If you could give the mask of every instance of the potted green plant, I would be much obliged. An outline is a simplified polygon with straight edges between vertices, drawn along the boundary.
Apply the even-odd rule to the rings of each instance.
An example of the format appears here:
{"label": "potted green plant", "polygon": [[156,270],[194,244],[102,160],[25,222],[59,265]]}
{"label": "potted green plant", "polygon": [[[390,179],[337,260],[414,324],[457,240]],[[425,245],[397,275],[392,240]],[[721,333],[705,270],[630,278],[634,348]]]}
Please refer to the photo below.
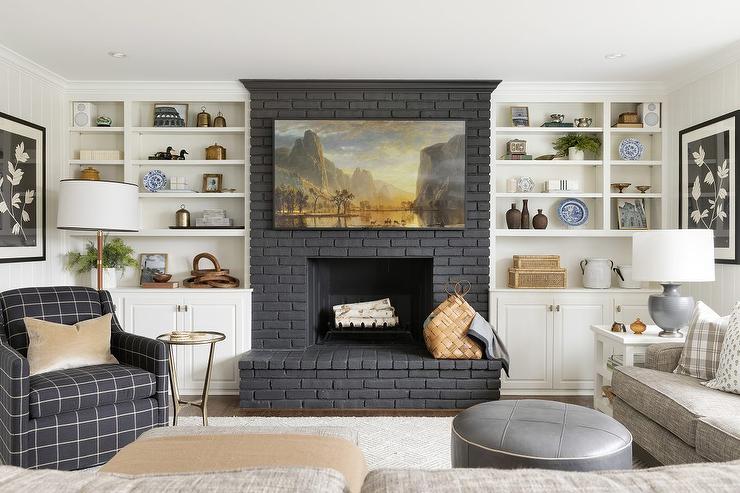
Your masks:
{"label": "potted green plant", "polygon": [[[109,242],[107,236],[104,240],[103,253],[103,289],[114,289],[117,285],[117,270],[123,270],[127,267],[138,268],[138,262],[133,256],[134,250],[119,238],[115,238]],[[67,268],[80,274],[83,274],[89,271],[91,274],[91,287],[97,287],[97,247],[91,240],[87,244],[84,252],[72,251],[68,253],[67,264]]]}
{"label": "potted green plant", "polygon": [[573,133],[565,135],[556,139],[553,143],[553,147],[557,152],[557,156],[562,157],[567,156],[569,160],[585,160],[585,150],[597,155],[601,147],[601,142],[595,135]]}

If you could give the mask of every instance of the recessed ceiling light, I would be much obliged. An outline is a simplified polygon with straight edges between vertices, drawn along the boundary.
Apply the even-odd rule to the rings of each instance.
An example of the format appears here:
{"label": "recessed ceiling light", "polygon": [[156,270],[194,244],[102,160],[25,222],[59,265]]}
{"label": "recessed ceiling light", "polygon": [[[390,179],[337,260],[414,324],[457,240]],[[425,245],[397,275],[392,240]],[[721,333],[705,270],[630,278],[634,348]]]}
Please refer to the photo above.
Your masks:
{"label": "recessed ceiling light", "polygon": [[606,60],[612,60],[619,59],[625,57],[625,54],[623,53],[609,53],[604,56]]}
{"label": "recessed ceiling light", "polygon": [[123,52],[111,51],[112,52],[108,52],[108,55],[114,58],[115,58],[119,59],[124,58],[128,56],[124,53]]}

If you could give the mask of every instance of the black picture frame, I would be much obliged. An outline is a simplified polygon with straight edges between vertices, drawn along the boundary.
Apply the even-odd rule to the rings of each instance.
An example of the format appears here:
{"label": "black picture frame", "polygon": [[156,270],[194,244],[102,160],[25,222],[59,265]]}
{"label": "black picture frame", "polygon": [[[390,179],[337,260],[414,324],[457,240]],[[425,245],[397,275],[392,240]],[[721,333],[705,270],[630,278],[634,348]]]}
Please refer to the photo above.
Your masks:
{"label": "black picture frame", "polygon": [[46,128],[17,117],[0,112],[0,185],[0,263],[27,262],[42,261],[46,260]]}
{"label": "black picture frame", "polygon": [[[737,210],[738,190],[740,190],[740,176],[737,171],[737,165],[740,147],[740,135],[737,128],[740,117],[740,110],[736,110],[679,131],[679,227],[683,229],[695,229],[690,226],[697,225],[703,229],[713,229],[715,237],[715,262],[721,264],[740,264],[740,239],[737,234],[740,229],[740,215]],[[726,177],[722,168],[727,161]],[[726,215],[726,223],[721,216],[723,211]]]}
{"label": "black picture frame", "polygon": [[[278,224],[275,211],[275,190],[277,186],[277,180],[273,174],[272,230],[303,231],[307,230],[322,231],[378,231],[385,230],[418,231],[426,230],[431,231],[439,230],[454,231],[461,231],[465,229],[464,219],[461,225],[441,226],[437,225],[409,227],[390,225],[339,227],[335,226],[315,227],[309,227],[293,225],[287,226]],[[339,122],[345,121],[394,122],[404,122],[427,123],[433,122],[460,123],[463,127],[462,136],[464,134],[467,148],[467,120],[454,118],[448,119],[407,119],[397,118],[387,119],[346,117],[341,119],[333,118],[277,118],[273,120],[273,143],[272,150],[273,164],[278,162],[276,139],[275,135],[277,123],[285,121],[297,122],[302,121],[316,121]],[[468,158],[467,151],[463,156],[463,163],[462,167],[463,181],[462,191],[463,195],[463,209],[465,210],[467,202],[468,178],[467,168]]]}

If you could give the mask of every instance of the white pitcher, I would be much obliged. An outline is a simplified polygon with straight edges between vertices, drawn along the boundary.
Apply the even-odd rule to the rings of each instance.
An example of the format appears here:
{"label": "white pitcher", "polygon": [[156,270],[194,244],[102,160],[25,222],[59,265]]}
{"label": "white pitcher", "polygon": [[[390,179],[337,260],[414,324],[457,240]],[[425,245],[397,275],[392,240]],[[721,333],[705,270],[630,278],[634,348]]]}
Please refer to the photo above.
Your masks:
{"label": "white pitcher", "polygon": [[607,289],[611,287],[612,271],[614,264],[612,260],[600,258],[589,258],[581,261],[580,265],[583,275],[583,287],[593,289]]}
{"label": "white pitcher", "polygon": [[632,279],[632,265],[620,265],[613,268],[613,271],[617,274],[618,278],[618,283],[620,288],[631,289],[638,289],[641,287],[641,283]]}

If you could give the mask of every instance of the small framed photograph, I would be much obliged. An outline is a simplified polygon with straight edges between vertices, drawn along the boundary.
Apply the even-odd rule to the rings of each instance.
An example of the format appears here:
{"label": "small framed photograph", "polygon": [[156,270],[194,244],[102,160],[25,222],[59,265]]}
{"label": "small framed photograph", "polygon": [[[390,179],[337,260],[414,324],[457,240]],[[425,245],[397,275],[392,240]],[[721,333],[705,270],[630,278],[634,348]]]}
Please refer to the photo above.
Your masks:
{"label": "small framed photograph", "polygon": [[620,230],[645,230],[649,229],[649,225],[645,199],[639,198],[633,199],[617,199],[618,225]]}
{"label": "small framed photograph", "polygon": [[528,107],[524,106],[511,106],[511,117],[513,126],[518,127],[529,127],[529,118]]}
{"label": "small framed photograph", "polygon": [[174,103],[154,103],[153,122],[153,127],[186,127],[188,120],[188,104]]}
{"label": "small framed photograph", "polygon": [[140,256],[140,263],[141,269],[140,284],[155,282],[153,276],[157,274],[162,274],[166,273],[168,264],[168,255],[165,253],[142,253]]}
{"label": "small framed photograph", "polygon": [[223,174],[203,174],[203,180],[202,189],[203,193],[221,193],[223,189]]}

